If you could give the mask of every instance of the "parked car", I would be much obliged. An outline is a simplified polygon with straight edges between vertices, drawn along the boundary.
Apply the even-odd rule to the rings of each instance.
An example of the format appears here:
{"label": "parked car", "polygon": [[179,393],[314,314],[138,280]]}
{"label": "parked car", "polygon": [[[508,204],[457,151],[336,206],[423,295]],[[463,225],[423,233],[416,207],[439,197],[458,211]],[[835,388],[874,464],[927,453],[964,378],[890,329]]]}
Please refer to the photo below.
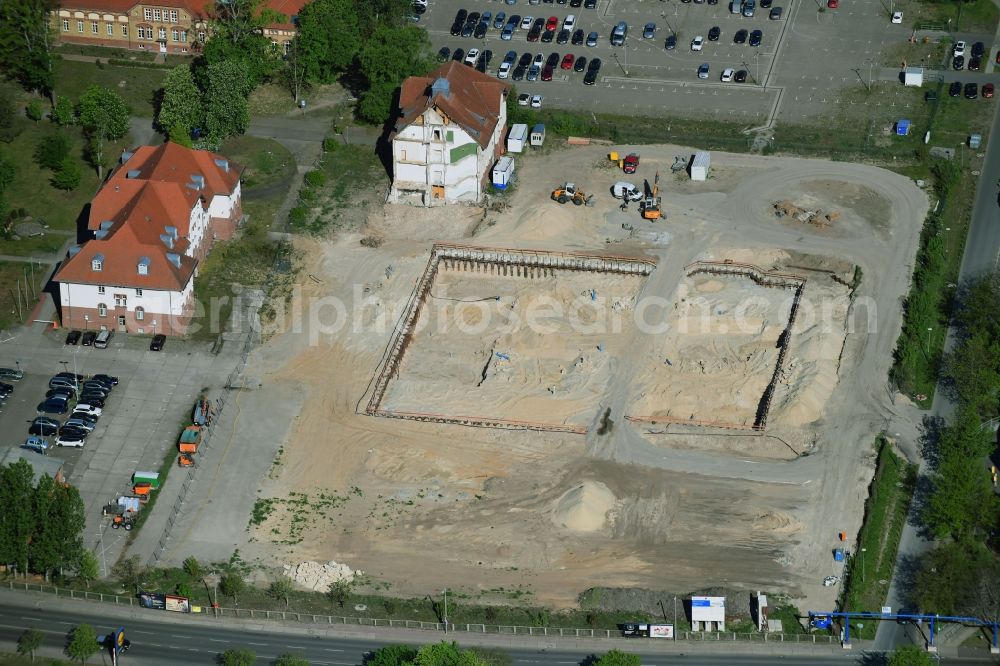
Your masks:
{"label": "parked car", "polygon": [[60,434],[56,441],[56,445],[62,447],[70,447],[81,448],[85,446],[86,438],[84,434],[77,431],[73,431],[65,434]]}
{"label": "parked car", "polygon": [[839,0],[828,0],[827,5],[827,7],[831,9],[835,9],[839,8]]}
{"label": "parked car", "polygon": [[515,67],[510,77],[514,81],[519,81],[523,80],[526,72],[526,68],[519,65]]}
{"label": "parked car", "polygon": [[61,424],[58,420],[53,419],[46,417],[36,417],[32,422],[28,430],[29,434],[40,436],[50,436],[56,434]]}
{"label": "parked car", "polygon": [[530,52],[524,52],[520,57],[518,62],[518,66],[527,68],[531,65],[533,57]]}
{"label": "parked car", "polygon": [[98,407],[85,403],[78,403],[74,409],[74,414],[78,412],[96,416],[100,416],[102,413],[102,409]]}
{"label": "parked car", "polygon": [[656,29],[656,25],[654,22],[650,22],[645,24],[642,35],[642,39],[653,39],[655,35]]}
{"label": "parked car", "polygon": [[18,369],[4,368],[0,368],[0,379],[5,379],[9,380],[18,381],[23,378],[23,372]]}
{"label": "parked car", "polygon": [[81,390],[85,392],[88,390],[94,390],[102,392],[106,394],[110,393],[112,389],[109,385],[102,381],[91,378],[92,379],[85,380],[81,385]]}
{"label": "parked car", "polygon": [[671,34],[666,37],[665,43],[665,50],[675,50],[677,43],[677,38],[675,34]]}
{"label": "parked car", "polygon": [[965,60],[963,56],[955,56],[952,61],[952,65],[953,69],[957,71],[963,69],[965,64]]}
{"label": "parked car", "polygon": [[49,389],[62,387],[71,389],[73,392],[77,392],[81,384],[71,379],[62,377],[54,377],[49,380],[48,387]]}
{"label": "parked car", "polygon": [[530,102],[530,95],[526,93],[519,93],[517,101],[519,106],[528,106]]}
{"label": "parked car", "polygon": [[760,9],[767,9],[771,7],[772,5],[772,0],[760,0],[759,5]]}
{"label": "parked car", "polygon": [[586,70],[587,58],[583,56],[577,57],[573,68],[575,72],[583,72]]}
{"label": "parked car", "polygon": [[22,448],[28,449],[44,455],[48,453],[49,447],[48,442],[42,438],[37,436],[29,436],[22,445]]}
{"label": "parked car", "polygon": [[569,70],[573,68],[575,60],[574,55],[567,53],[563,58],[560,64],[561,69]]}
{"label": "parked car", "polygon": [[964,95],[966,99],[973,100],[978,98],[979,96],[978,84],[974,82],[970,82],[965,84],[964,91]]}
{"label": "parked car", "polygon": [[738,70],[734,76],[734,81],[738,83],[745,83],[749,73],[745,70]]}
{"label": "parked car", "polygon": [[597,0],[584,0],[584,8],[591,9],[592,9],[596,8]]}
{"label": "parked car", "polygon": [[981,41],[977,41],[972,45],[971,50],[971,55],[980,57],[985,54],[985,44]]}
{"label": "parked car", "polygon": [[66,399],[50,398],[38,404],[37,409],[38,412],[46,414],[65,414],[69,409],[69,404]]}
{"label": "parked car", "polygon": [[703,47],[704,41],[704,37],[700,35],[694,37],[690,45],[691,51],[701,51]]}
{"label": "parked car", "polygon": [[571,37],[571,33],[568,29],[563,29],[558,32],[556,39],[556,44],[567,44]]}
{"label": "parked car", "polygon": [[744,29],[739,29],[734,35],[733,43],[738,44],[743,44],[746,42],[748,35],[748,31]]}
{"label": "parked car", "polygon": [[552,80],[554,69],[552,65],[546,64],[542,70],[541,75],[541,80],[546,82]]}
{"label": "parked car", "polygon": [[53,377],[59,377],[66,378],[74,380],[78,382],[82,382],[87,378],[82,374],[65,371],[63,372],[59,372],[53,375]]}
{"label": "parked car", "polygon": [[501,30],[505,26],[506,22],[506,13],[503,11],[498,11],[493,21],[493,28],[497,30]]}
{"label": "parked car", "polygon": [[509,78],[512,68],[511,63],[507,62],[502,62],[498,69],[497,74],[498,79],[505,79]]}
{"label": "parked car", "polygon": [[[598,33],[593,31],[588,34],[586,41],[586,45],[589,47],[596,47],[598,42]],[[1000,53],[998,53],[998,58],[1000,58]],[[1000,62],[1000,60],[997,61]]]}
{"label": "parked car", "polygon": [[103,409],[103,408],[107,399],[99,394],[85,394],[80,397],[80,400],[85,402],[87,404]]}
{"label": "parked car", "polygon": [[72,414],[71,418],[82,419],[88,421],[93,424],[97,423],[100,417],[82,412]]}
{"label": "parked car", "polygon": [[750,32],[748,44],[752,47],[757,47],[761,45],[762,39],[762,30],[754,30]]}
{"label": "parked car", "polygon": [[593,58],[588,65],[587,73],[585,75],[583,83],[586,85],[594,85],[599,74],[602,62],[599,58]]}
{"label": "parked car", "polygon": [[958,81],[950,83],[949,90],[949,96],[953,97],[957,97],[961,95],[962,89],[962,83]]}
{"label": "parked car", "polygon": [[699,79],[707,79],[709,76],[709,72],[710,68],[708,63],[703,63],[698,67],[697,74]]}
{"label": "parked car", "polygon": [[109,386],[113,387],[119,385],[119,378],[115,376],[111,376],[106,374],[96,374],[91,377],[91,381],[97,381]]}
{"label": "parked car", "polygon": [[576,29],[573,34],[571,41],[572,45],[583,45],[585,40],[585,34],[583,29]]}
{"label": "parked car", "polygon": [[709,31],[707,37],[709,41],[718,41],[721,35],[721,29],[717,26],[713,26]]}
{"label": "parked car", "polygon": [[506,24],[503,28],[500,36],[502,40],[507,41],[511,41],[515,32],[516,26],[512,24]]}
{"label": "parked car", "polygon": [[534,17],[530,16],[525,16],[521,22],[520,28],[523,30],[530,30],[535,21]]}
{"label": "parked car", "polygon": [[76,392],[72,389],[67,387],[57,387],[51,389],[46,392],[45,397],[46,399],[54,397],[62,397],[68,400],[73,398]]}
{"label": "parked car", "polygon": [[529,31],[526,38],[528,42],[538,42],[541,36],[542,30],[533,26]]}
{"label": "parked car", "polygon": [[988,83],[983,85],[982,90],[982,94],[983,98],[993,98],[995,91],[995,87],[993,83]]}
{"label": "parked car", "polygon": [[483,39],[488,31],[489,25],[486,21],[481,21],[475,28],[472,36],[476,39]]}
{"label": "parked car", "polygon": [[734,78],[735,74],[735,70],[732,68],[725,68],[722,73],[720,77],[720,82],[732,82]]}
{"label": "parked car", "polygon": [[64,427],[70,427],[81,430],[88,433],[92,432],[96,426],[95,424],[87,420],[80,418],[70,418],[64,423]]}
{"label": "parked car", "polygon": [[553,67],[557,66],[560,60],[560,56],[558,52],[554,52],[549,54],[549,55],[545,62],[546,65]]}
{"label": "parked car", "polygon": [[532,95],[530,102],[530,107],[533,109],[542,109],[542,96],[538,95]]}
{"label": "parked car", "polygon": [[953,49],[953,57],[964,57],[966,54],[966,42],[961,40],[955,43]]}
{"label": "parked car", "polygon": [[92,346],[97,336],[97,333],[93,331],[86,331],[83,335],[80,343],[84,346]]}
{"label": "parked car", "polygon": [[541,67],[533,64],[528,70],[526,77],[527,81],[537,81],[540,75],[541,71]]}
{"label": "parked car", "polygon": [[554,16],[550,16],[545,23],[544,29],[548,31],[552,31],[556,30],[559,24],[558,18]]}
{"label": "parked car", "polygon": [[770,20],[780,20],[782,15],[782,7],[774,7],[770,10],[769,17]]}
{"label": "parked car", "polygon": [[458,62],[462,62],[464,58],[465,53],[463,49],[459,47],[454,50],[452,56],[452,60]]}
{"label": "parked car", "polygon": [[67,335],[65,342],[66,345],[77,345],[82,337],[82,332],[78,330],[71,330]]}
{"label": "parked car", "polygon": [[552,30],[545,30],[542,34],[540,40],[543,43],[552,43],[554,40],[556,35],[556,31]]}
{"label": "parked car", "polygon": [[901,24],[903,20],[903,11],[894,11],[891,18],[891,23],[896,24]]}
{"label": "parked car", "polygon": [[981,67],[981,57],[973,55],[969,60],[967,67],[968,71],[980,71]]}

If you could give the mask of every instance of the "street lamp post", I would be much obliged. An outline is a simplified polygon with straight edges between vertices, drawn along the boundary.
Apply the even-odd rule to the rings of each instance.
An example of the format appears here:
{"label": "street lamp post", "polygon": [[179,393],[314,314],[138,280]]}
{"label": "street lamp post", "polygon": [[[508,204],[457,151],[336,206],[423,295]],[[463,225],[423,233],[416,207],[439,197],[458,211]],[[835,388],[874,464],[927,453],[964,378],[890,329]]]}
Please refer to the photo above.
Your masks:
{"label": "street lamp post", "polygon": [[443,592],[444,596],[444,610],[443,621],[445,632],[448,633],[448,605],[447,598],[448,588],[444,588]]}
{"label": "street lamp post", "polygon": [[928,332],[926,349],[928,350],[926,352],[929,357],[929,350],[931,338],[931,336],[933,329],[932,327],[928,327],[927,330]]}
{"label": "street lamp post", "polygon": [[675,594],[674,599],[674,611],[673,616],[674,614],[673,623],[674,624],[673,631],[673,640],[676,641],[677,631],[678,631],[677,622],[677,597]]}
{"label": "street lamp post", "polygon": [[85,322],[85,330],[89,330],[89,315],[85,314],[84,316]]}
{"label": "street lamp post", "polygon": [[865,582],[865,558],[866,548],[861,548],[862,566],[862,582]]}

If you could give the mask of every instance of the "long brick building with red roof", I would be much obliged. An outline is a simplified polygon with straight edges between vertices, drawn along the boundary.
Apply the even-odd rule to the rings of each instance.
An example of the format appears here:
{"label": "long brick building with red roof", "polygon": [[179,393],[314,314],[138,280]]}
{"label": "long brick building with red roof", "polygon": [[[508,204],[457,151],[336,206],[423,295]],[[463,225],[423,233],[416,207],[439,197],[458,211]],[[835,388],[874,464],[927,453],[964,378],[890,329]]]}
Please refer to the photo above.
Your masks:
{"label": "long brick building with red roof", "polygon": [[[52,12],[52,25],[61,42],[113,47],[159,53],[184,54],[197,52],[210,34],[209,20],[213,4],[212,0],[162,0],[147,2],[136,0],[58,0],[56,8]],[[297,15],[308,0],[268,0],[265,6],[283,16],[282,20],[267,26],[263,33],[281,50],[295,36]]]}
{"label": "long brick building with red roof", "polygon": [[241,167],[216,154],[167,143],[157,147],[144,146],[123,155],[121,164],[92,199],[86,225],[93,238],[73,249],[54,277],[60,288],[61,319],[64,326],[87,329],[108,329],[140,333],[185,334],[194,313],[194,282],[199,262],[205,258],[215,241],[231,238],[241,218]]}

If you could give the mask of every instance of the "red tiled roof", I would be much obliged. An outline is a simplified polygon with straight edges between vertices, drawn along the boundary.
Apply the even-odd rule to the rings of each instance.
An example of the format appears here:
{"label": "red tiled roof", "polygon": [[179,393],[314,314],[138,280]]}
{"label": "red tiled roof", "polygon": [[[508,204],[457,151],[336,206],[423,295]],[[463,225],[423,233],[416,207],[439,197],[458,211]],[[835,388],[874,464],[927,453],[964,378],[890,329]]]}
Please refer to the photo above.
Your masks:
{"label": "red tiled roof", "polygon": [[[141,146],[111,175],[91,202],[87,228],[101,236],[88,241],[79,252],[63,263],[55,278],[59,282],[109,285],[182,291],[197,265],[197,260],[183,255],[189,247],[188,235],[191,212],[196,206],[207,207],[214,195],[231,195],[238,184],[241,167],[234,163],[217,164],[225,159],[211,152],[194,150],[168,143],[158,147]],[[104,257],[102,271],[92,271],[92,260],[98,253]],[[139,275],[137,266],[144,257],[150,265],[146,275]],[[173,264],[167,257],[168,253],[180,255],[180,267]],[[200,188],[193,186],[192,175],[200,176],[205,180]],[[164,242],[163,235],[175,235],[172,248]]]}
{"label": "red tiled roof", "polygon": [[[409,77],[402,84],[399,103],[400,115],[395,125],[397,132],[408,125],[430,107],[436,107],[470,134],[481,147],[486,147],[499,121],[500,105],[505,104],[503,94],[510,91],[510,86],[461,63],[450,61],[423,77]],[[431,87],[435,81],[442,78],[448,81],[449,94],[432,94]]]}

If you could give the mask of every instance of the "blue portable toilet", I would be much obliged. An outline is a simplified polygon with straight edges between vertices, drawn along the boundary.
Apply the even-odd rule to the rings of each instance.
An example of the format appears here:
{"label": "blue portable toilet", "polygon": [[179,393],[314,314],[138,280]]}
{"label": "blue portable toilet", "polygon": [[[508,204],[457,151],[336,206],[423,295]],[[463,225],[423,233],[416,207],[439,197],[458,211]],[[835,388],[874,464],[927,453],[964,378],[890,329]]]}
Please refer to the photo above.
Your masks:
{"label": "blue portable toilet", "polygon": [[834,557],[835,561],[839,562],[843,562],[845,558],[845,551],[842,549],[834,549]]}
{"label": "blue portable toilet", "polygon": [[900,136],[905,136],[909,134],[910,129],[911,125],[911,121],[907,119],[899,119],[896,124],[896,134]]}

